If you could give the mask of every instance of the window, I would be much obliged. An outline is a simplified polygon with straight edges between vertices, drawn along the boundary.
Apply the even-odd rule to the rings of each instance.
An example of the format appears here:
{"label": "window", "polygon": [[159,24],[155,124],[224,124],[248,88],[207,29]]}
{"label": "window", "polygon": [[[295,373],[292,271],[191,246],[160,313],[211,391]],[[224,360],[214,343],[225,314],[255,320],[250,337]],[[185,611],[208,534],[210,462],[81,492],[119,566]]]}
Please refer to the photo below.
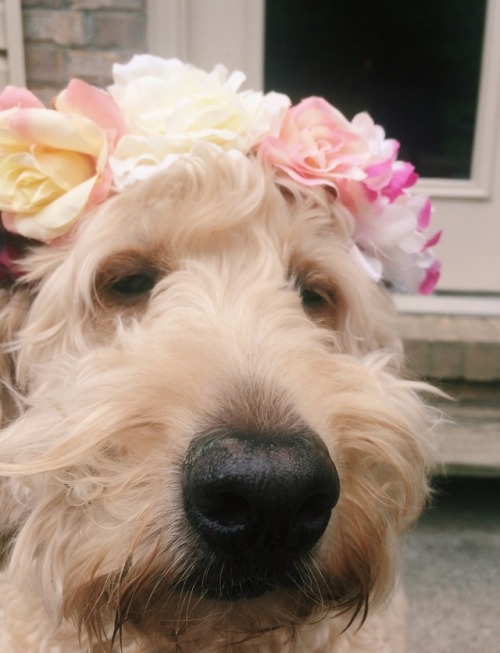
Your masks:
{"label": "window", "polygon": [[366,109],[378,124],[384,125],[388,134],[402,143],[401,158],[412,162],[423,177],[468,179],[471,173],[473,144],[479,86],[486,0],[435,0],[431,2],[403,3],[399,0],[314,0],[288,0],[288,3],[266,2],[264,87],[285,92],[295,101],[310,95],[322,95],[350,118],[362,108]]}
{"label": "window", "polygon": [[[295,97],[313,92],[326,95],[349,114],[369,108],[376,120],[385,125],[388,136],[400,139],[406,149],[400,154],[414,162],[425,177],[419,183],[420,190],[431,194],[435,207],[434,224],[445,231],[438,253],[443,262],[443,275],[439,287],[441,292],[500,294],[500,99],[500,0],[434,0],[430,2],[403,3],[399,0],[293,0],[209,0],[148,0],[151,51],[162,56],[178,56],[208,69],[218,60],[230,68],[247,71],[250,87],[281,88]],[[295,57],[294,50],[304,53],[307,17],[298,13],[301,5],[324,29],[325,36],[309,27],[309,37],[318,44],[316,57],[302,74],[299,69],[306,59]],[[335,34],[342,42],[341,58],[344,67],[331,78],[336,84],[319,82],[322,86],[297,88],[292,82],[312,84],[319,69],[327,72],[339,56],[335,51]],[[421,51],[420,77],[411,79],[408,73],[409,56]],[[293,34],[288,56],[284,54],[286,30]],[[397,81],[388,84],[392,56]],[[343,85],[342,98],[337,99],[338,85]],[[357,84],[349,77],[354,70],[358,76]],[[274,16],[275,12],[285,12],[288,16]],[[404,83],[406,94],[400,92]]]}

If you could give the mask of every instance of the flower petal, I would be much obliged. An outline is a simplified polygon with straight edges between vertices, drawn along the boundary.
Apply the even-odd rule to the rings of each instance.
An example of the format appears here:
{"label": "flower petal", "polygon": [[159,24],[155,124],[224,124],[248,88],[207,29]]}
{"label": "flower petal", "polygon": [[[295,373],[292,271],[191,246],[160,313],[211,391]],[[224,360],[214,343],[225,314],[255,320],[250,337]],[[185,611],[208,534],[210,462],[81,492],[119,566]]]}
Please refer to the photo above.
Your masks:
{"label": "flower petal", "polygon": [[113,141],[118,140],[126,131],[125,121],[118,106],[111,96],[106,92],[78,79],[71,80],[66,89],[57,96],[54,106],[56,110],[63,113],[80,115],[89,119],[104,130],[111,130],[114,136]]}
{"label": "flower petal", "polygon": [[80,217],[86,205],[98,177],[94,176],[78,186],[63,194],[34,214],[28,215],[18,213],[15,217],[15,228],[16,232],[26,237],[46,242],[53,240],[63,235]]}
{"label": "flower petal", "polygon": [[26,109],[15,111],[12,115],[10,121],[10,127],[26,144],[35,143],[60,150],[70,150],[96,156],[106,144],[105,134],[98,126],[84,116],[72,114],[64,114],[51,110]]}
{"label": "flower petal", "polygon": [[0,110],[4,110],[12,108],[45,108],[42,102],[31,92],[27,89],[8,85],[4,89],[0,95]]}
{"label": "flower petal", "polygon": [[424,295],[432,293],[436,286],[439,280],[441,271],[441,264],[439,261],[435,260],[431,266],[426,269],[425,273],[424,278],[421,283],[419,289],[419,293]]}

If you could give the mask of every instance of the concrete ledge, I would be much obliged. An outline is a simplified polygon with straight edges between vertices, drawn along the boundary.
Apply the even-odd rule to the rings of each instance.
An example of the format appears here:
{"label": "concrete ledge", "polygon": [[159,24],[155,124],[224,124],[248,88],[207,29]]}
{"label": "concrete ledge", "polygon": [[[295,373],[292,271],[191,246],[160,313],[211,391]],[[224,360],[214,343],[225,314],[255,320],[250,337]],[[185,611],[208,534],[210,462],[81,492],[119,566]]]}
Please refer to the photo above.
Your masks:
{"label": "concrete ledge", "polygon": [[470,381],[493,381],[500,378],[500,317],[492,316],[487,317],[426,315],[401,315],[399,321],[401,334],[405,345],[405,351],[411,371],[419,378],[444,379],[462,379]]}
{"label": "concrete ledge", "polygon": [[[423,378],[440,387],[452,397],[453,401],[440,403],[439,407],[449,418],[439,429],[440,450],[445,473],[461,476],[500,476],[500,316],[447,315],[429,314],[401,314],[400,324],[410,376]],[[443,467],[435,472],[442,473]]]}
{"label": "concrete ledge", "polygon": [[443,474],[443,468],[447,475],[457,476],[500,477],[500,409],[493,409],[456,406],[447,411],[450,421],[442,424],[439,428],[438,435],[440,456],[443,466],[435,469],[436,474]]}

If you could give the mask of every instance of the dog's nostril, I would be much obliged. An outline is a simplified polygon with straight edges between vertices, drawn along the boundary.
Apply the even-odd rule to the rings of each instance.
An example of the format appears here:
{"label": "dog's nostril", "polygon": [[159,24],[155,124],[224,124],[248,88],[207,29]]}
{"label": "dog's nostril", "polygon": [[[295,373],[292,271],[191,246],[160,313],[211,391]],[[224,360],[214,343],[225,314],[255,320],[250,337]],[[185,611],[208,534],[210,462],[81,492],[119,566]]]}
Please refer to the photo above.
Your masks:
{"label": "dog's nostril", "polygon": [[329,495],[322,493],[318,493],[304,500],[302,504],[299,507],[296,513],[296,518],[302,522],[306,523],[308,522],[313,523],[320,519],[324,518],[325,513],[331,510],[331,501]]}
{"label": "dog's nostril", "polygon": [[240,431],[221,434],[202,436],[191,444],[182,468],[182,484],[184,504],[187,517],[194,530],[210,548],[223,557],[235,558],[248,557],[272,558],[282,554],[293,556],[309,551],[323,534],[339,496],[339,483],[336,469],[320,439],[309,431],[304,434],[265,435],[250,435]]}
{"label": "dog's nostril", "polygon": [[201,514],[207,519],[223,527],[243,527],[248,523],[251,518],[251,511],[248,501],[243,497],[231,492],[208,492],[198,500],[198,507]]}

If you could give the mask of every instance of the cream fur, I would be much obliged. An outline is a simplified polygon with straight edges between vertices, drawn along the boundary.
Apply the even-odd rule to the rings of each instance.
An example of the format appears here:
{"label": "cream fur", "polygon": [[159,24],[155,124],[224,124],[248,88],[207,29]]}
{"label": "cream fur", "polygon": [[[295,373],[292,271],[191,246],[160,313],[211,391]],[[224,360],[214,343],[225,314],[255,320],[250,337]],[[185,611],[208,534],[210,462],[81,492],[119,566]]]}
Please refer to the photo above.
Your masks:
{"label": "cream fur", "polygon": [[[123,651],[127,653],[206,653],[210,651],[324,653],[403,653],[403,598],[397,587],[398,537],[418,516],[426,497],[431,419],[418,394],[422,388],[400,377],[401,354],[387,294],[368,279],[348,252],[352,226],[322,191],[277,181],[256,160],[201,152],[179,162],[168,171],[105,202],[91,214],[65,242],[36,248],[24,261],[26,276],[16,287],[0,291],[2,414],[0,458],[4,568],[0,583],[0,650],[4,653],[62,653]],[[324,535],[304,569],[301,590],[279,590],[252,600],[218,603],[181,586],[199,553],[182,510],[178,469],[192,438],[208,424],[261,420],[272,425],[285,425],[291,409],[323,439],[340,474],[341,496]],[[155,277],[151,292],[126,299],[112,288],[115,281],[138,272]],[[300,287],[319,293],[325,299],[310,306],[301,304]]]}

